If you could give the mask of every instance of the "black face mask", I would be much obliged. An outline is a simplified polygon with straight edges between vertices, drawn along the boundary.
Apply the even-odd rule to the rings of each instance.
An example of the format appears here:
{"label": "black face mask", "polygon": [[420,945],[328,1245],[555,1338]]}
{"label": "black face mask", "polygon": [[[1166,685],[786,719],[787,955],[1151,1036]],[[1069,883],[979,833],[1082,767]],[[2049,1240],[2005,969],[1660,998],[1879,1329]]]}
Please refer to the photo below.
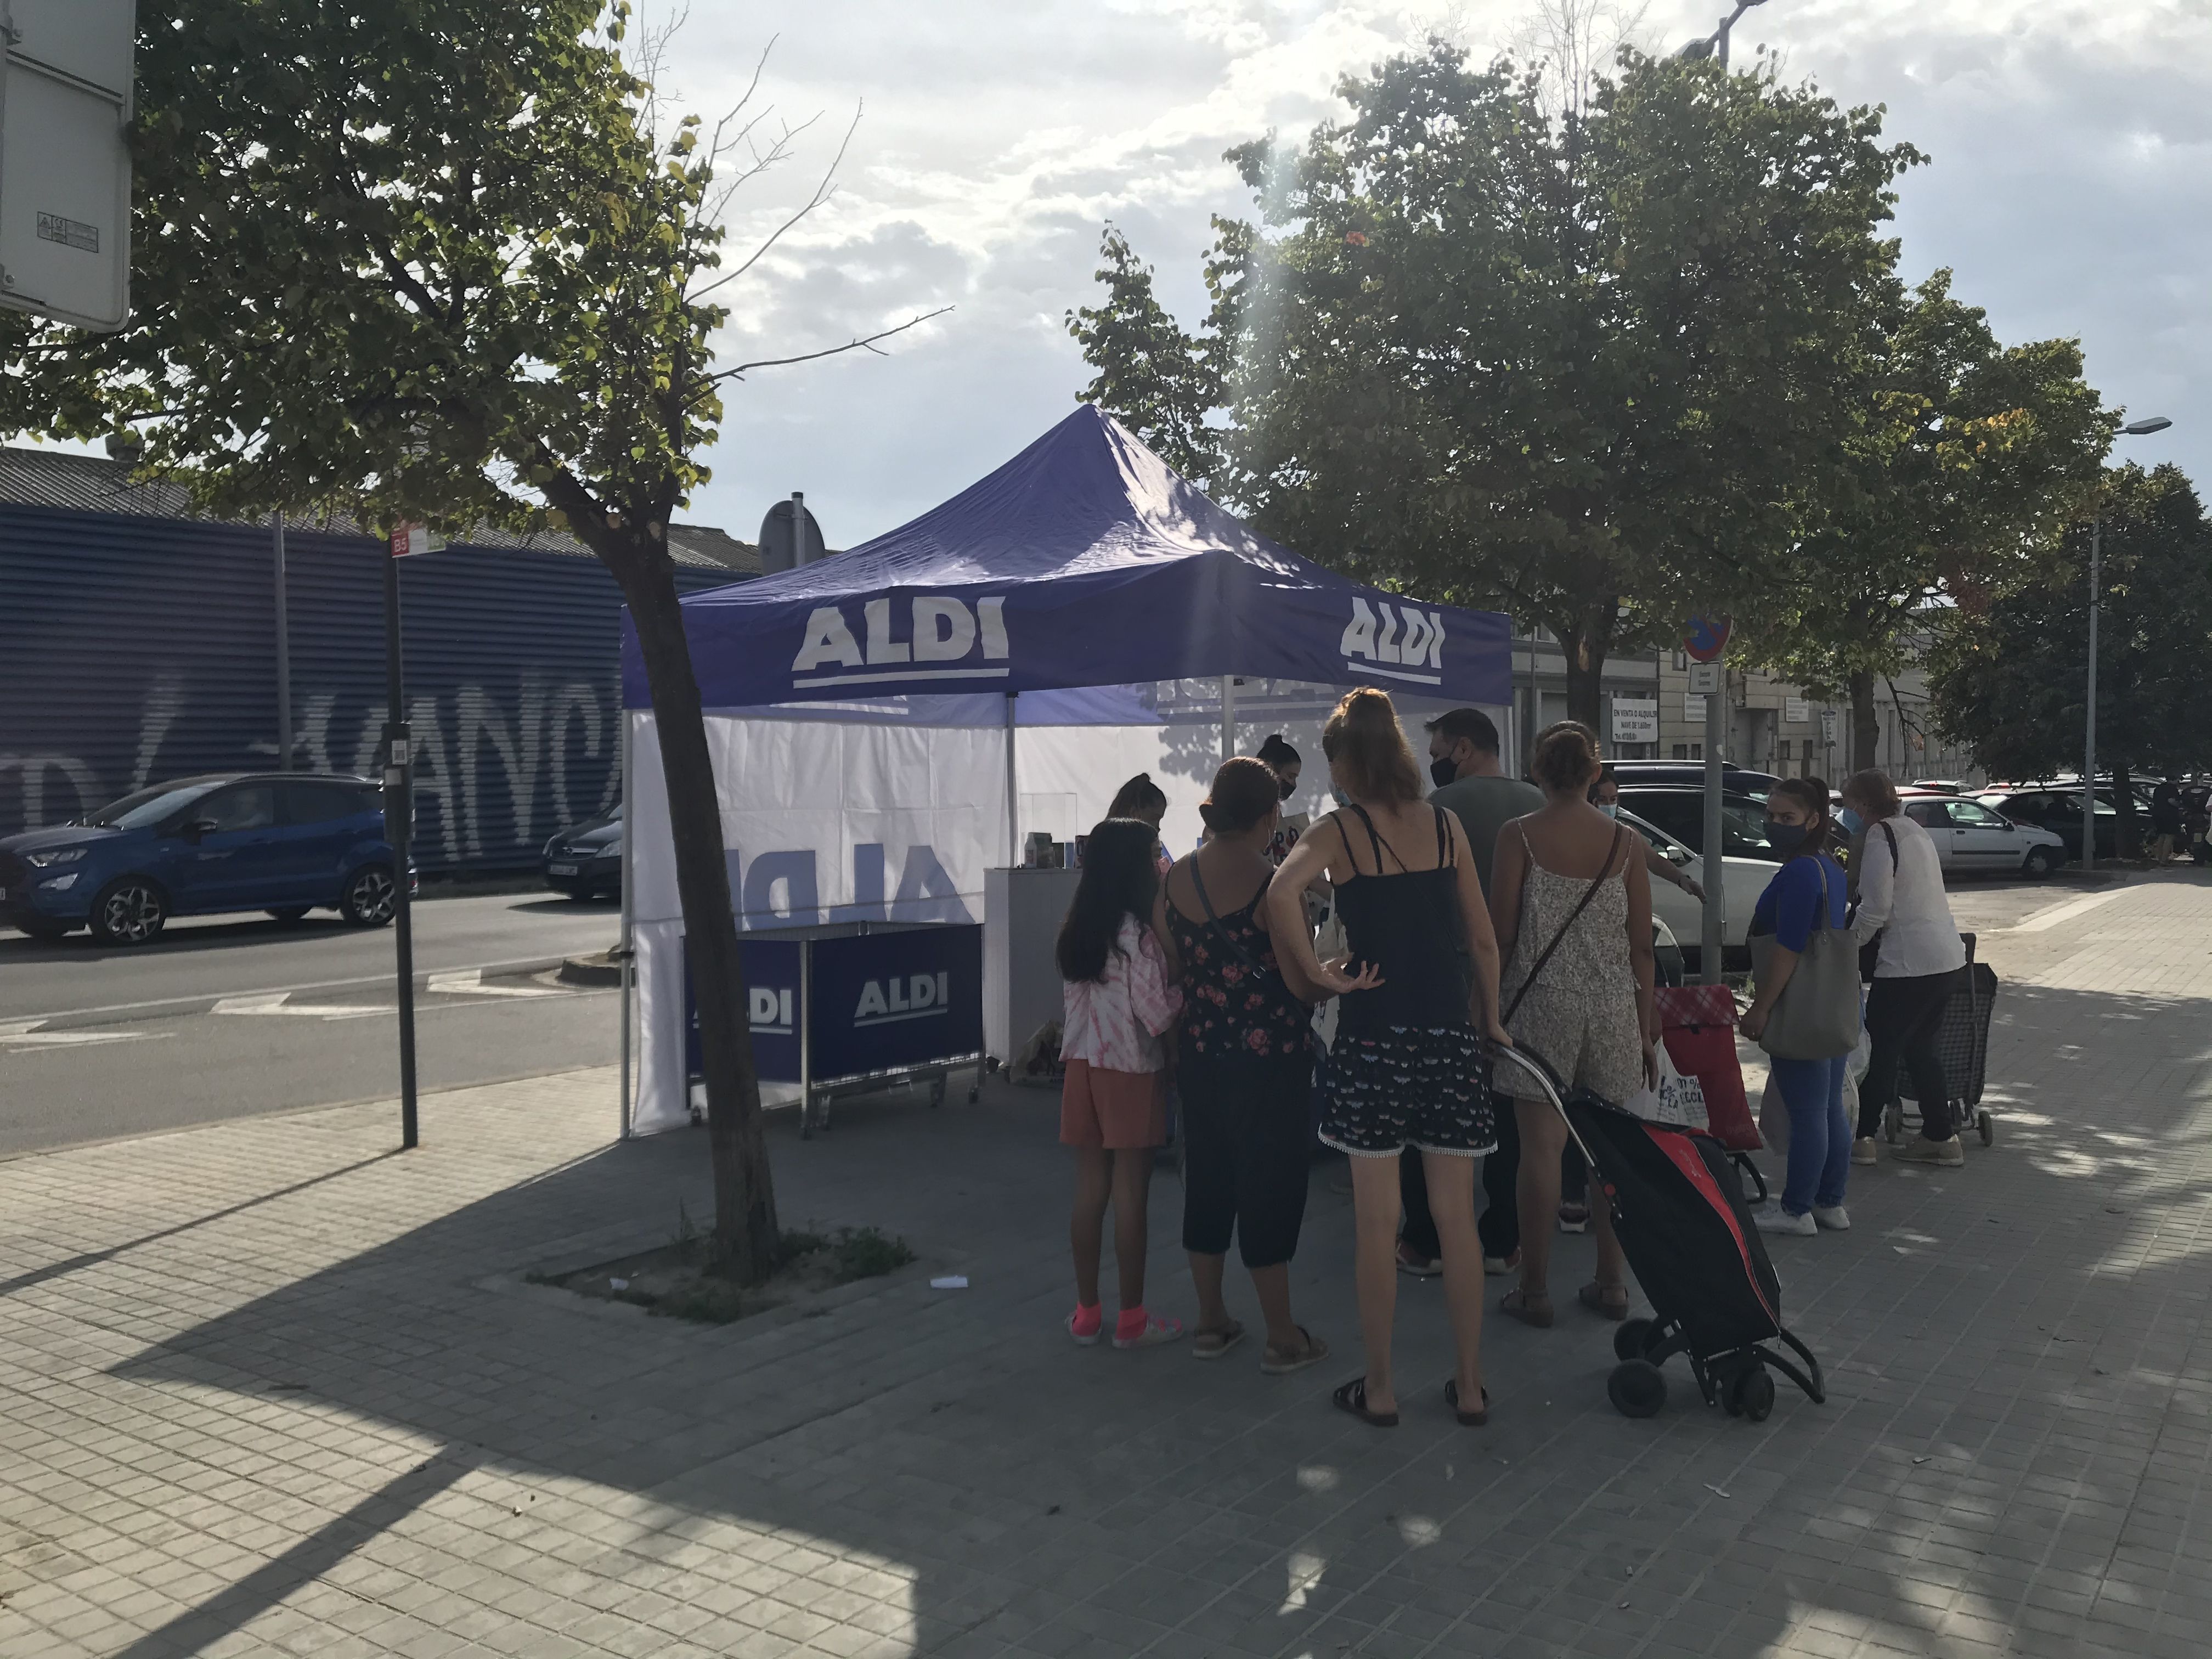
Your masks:
{"label": "black face mask", "polygon": [[1288,800],[1295,791],[1297,785],[1292,780],[1279,780],[1279,799]]}
{"label": "black face mask", "polygon": [[1456,781],[1458,769],[1456,763],[1448,757],[1432,760],[1430,770],[1433,782],[1438,788]]}

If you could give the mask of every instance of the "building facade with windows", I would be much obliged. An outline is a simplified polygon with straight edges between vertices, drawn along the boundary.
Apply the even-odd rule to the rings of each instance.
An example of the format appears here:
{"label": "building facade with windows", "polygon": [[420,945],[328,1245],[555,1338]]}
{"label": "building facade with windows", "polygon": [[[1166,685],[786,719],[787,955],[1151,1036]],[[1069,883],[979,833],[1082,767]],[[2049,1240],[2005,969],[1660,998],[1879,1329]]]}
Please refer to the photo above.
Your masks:
{"label": "building facade with windows", "polygon": [[[1726,671],[1727,761],[1749,769],[1792,776],[1816,775],[1838,783],[1848,769],[1850,714],[1849,702],[1820,699],[1769,671],[1730,665]],[[1901,784],[1925,778],[1979,780],[1970,750],[1942,740],[1932,728],[1925,673],[1917,664],[1876,684],[1877,738],[1875,764]],[[1689,690],[1691,663],[1680,649],[1659,653],[1656,668],[1661,706],[1660,757],[1678,759],[1703,759],[1706,723],[1705,698]]]}
{"label": "building facade with windows", "polygon": [[[1822,700],[1769,671],[1732,665],[1726,672],[1729,733],[1725,757],[1733,765],[1784,775],[1818,775],[1837,783],[1847,771],[1850,714],[1848,702]],[[1691,664],[1685,652],[1674,647],[1650,653],[1623,653],[1608,659],[1602,678],[1600,739],[1607,759],[1703,759],[1705,735],[1704,698],[1689,691]],[[1924,672],[1917,664],[1877,684],[1877,765],[1901,784],[1927,778],[1980,780],[1969,750],[1945,742],[1934,732]],[[1565,653],[1549,629],[1516,623],[1512,643],[1514,706],[1505,760],[1509,770],[1520,772],[1537,732],[1568,714]]]}

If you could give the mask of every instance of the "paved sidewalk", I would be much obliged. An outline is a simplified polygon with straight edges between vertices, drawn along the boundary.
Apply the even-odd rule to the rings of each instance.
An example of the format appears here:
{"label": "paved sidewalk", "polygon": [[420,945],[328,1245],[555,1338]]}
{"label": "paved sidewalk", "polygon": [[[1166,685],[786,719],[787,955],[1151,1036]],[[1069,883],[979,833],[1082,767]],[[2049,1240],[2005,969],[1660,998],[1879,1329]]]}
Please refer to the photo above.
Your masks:
{"label": "paved sidewalk", "polygon": [[[1491,1322],[1492,1428],[1454,1428],[1439,1397],[1449,1353],[1437,1285],[1401,1282],[1406,1425],[1377,1434],[1327,1408],[1327,1388],[1358,1370],[1350,1290],[1348,1204],[1318,1178],[1295,1284],[1304,1316],[1339,1348],[1322,1373],[1263,1379],[1252,1343],[1221,1365],[1066,1343],[1065,1172],[1049,1097],[1005,1090],[975,1107],[856,1106],[815,1142],[772,1133],[785,1222],[876,1223],[974,1286],[935,1291],[916,1273],[811,1318],[702,1329],[519,1283],[531,1264],[666,1235],[707,1212],[702,1138],[610,1146],[614,1084],[604,1071],[458,1091],[425,1100],[425,1147],[396,1156],[392,1109],[330,1109],[0,1163],[0,1648],[8,1659],[274,1655],[743,1656],[2191,1656],[2212,1618],[2212,1358],[2200,1336],[2212,1275],[2212,885],[2179,876],[2136,882],[2079,912],[1982,938],[2006,984],[1992,1066],[2004,1112],[1998,1146],[1958,1171],[1855,1170],[1852,1233],[1775,1243],[1790,1321],[1828,1366],[1831,1402],[1814,1407],[1785,1386],[1772,1419],[1753,1426],[1699,1406],[1678,1361],[1665,1413],[1630,1423],[1605,1403],[1610,1327],[1566,1312],[1549,1333]],[[1173,1176],[1154,1186],[1155,1304],[1188,1314]],[[1568,1240],[1559,1275],[1571,1287],[1589,1245]]]}

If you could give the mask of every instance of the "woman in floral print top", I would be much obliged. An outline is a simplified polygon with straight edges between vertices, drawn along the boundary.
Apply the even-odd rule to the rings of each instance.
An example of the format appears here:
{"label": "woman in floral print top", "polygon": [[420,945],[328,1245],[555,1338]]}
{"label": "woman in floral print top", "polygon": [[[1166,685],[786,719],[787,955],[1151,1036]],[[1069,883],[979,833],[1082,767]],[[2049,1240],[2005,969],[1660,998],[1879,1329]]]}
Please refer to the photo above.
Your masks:
{"label": "woman in floral print top", "polygon": [[[1233,1050],[1260,1057],[1309,1057],[1311,1040],[1311,1008],[1291,993],[1276,961],[1269,935],[1258,915],[1264,883],[1246,904],[1211,921],[1189,919],[1172,899],[1164,904],[1183,992],[1182,1039],[1194,1054],[1209,1055]],[[1195,892],[1184,885],[1192,872],[1186,867],[1182,876],[1170,875],[1176,892],[1195,904]]]}
{"label": "woman in floral print top", "polygon": [[1286,1274],[1302,1224],[1310,1155],[1310,1021],[1304,981],[1287,981],[1259,909],[1274,872],[1267,854],[1281,799],[1274,775],[1261,760],[1237,757],[1223,764],[1201,811],[1210,835],[1199,851],[1173,866],[1155,908],[1155,927],[1181,983],[1184,1002],[1176,1060],[1185,1133],[1183,1237],[1200,1307],[1194,1348],[1199,1358],[1218,1358],[1245,1335],[1223,1299],[1225,1256],[1233,1236],[1251,1277],[1268,1331],[1261,1369],[1273,1375],[1299,1370],[1324,1358],[1328,1348],[1292,1319]]}

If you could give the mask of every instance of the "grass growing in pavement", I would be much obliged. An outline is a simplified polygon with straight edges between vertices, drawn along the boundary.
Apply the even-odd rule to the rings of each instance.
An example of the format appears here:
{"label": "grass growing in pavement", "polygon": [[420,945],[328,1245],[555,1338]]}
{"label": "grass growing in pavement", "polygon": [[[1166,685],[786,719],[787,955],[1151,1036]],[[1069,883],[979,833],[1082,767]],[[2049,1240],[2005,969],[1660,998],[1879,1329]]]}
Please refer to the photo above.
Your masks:
{"label": "grass growing in pavement", "polygon": [[781,1261],[766,1284],[745,1288],[708,1270],[705,1255],[708,1239],[679,1203],[677,1229],[666,1245],[647,1253],[565,1275],[529,1275],[532,1282],[558,1285],[590,1297],[642,1306],[653,1315],[720,1325],[781,1305],[796,1297],[890,1273],[917,1259],[905,1241],[873,1227],[841,1227],[827,1232],[793,1229],[783,1233]]}

